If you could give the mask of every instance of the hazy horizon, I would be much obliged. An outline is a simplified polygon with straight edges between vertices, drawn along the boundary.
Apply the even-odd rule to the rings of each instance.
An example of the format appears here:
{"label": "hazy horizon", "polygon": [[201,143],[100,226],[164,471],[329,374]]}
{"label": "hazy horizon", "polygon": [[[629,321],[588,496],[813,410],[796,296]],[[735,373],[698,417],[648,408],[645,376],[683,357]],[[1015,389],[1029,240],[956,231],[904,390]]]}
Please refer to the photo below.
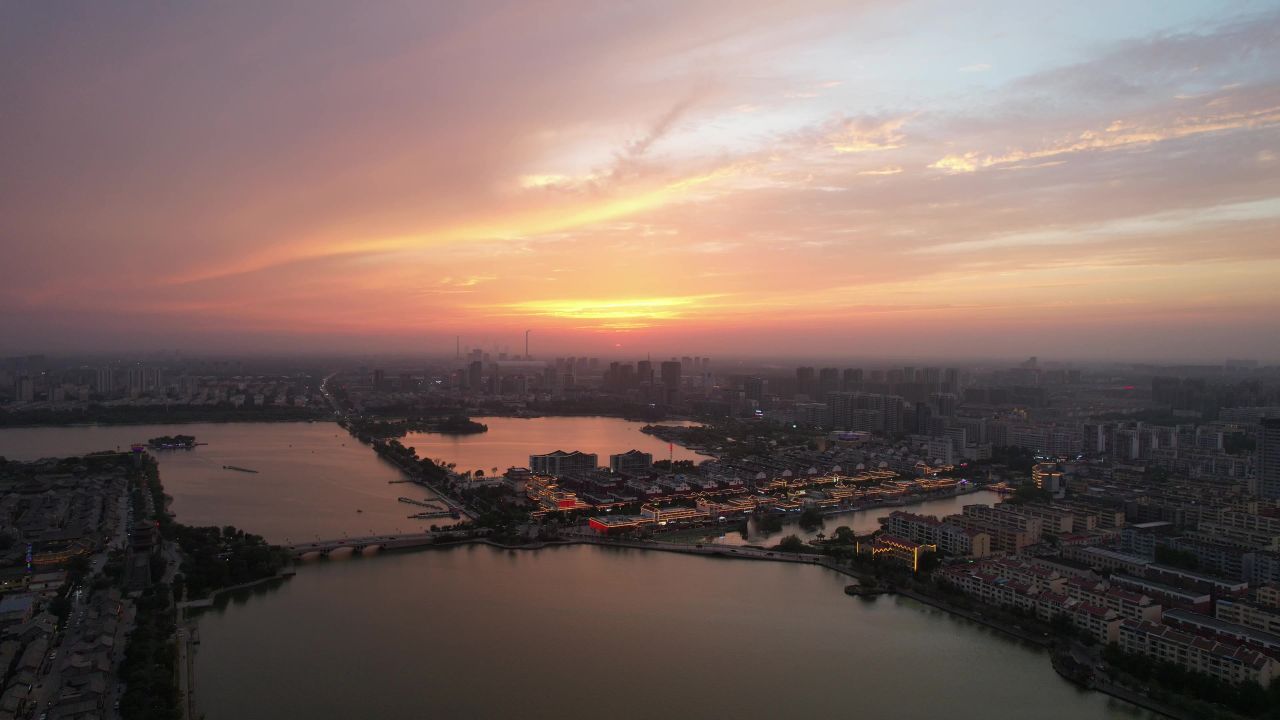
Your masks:
{"label": "hazy horizon", "polygon": [[0,8],[0,153],[5,169],[0,182],[0,355],[150,352],[169,348],[199,354],[452,354],[455,343],[520,353],[530,328],[533,355],[954,358],[1220,363],[1230,356],[1280,364],[1280,9],[1273,2],[1079,3],[1072,4],[893,2],[599,4],[567,1],[534,4],[513,2],[266,5],[8,4]]}

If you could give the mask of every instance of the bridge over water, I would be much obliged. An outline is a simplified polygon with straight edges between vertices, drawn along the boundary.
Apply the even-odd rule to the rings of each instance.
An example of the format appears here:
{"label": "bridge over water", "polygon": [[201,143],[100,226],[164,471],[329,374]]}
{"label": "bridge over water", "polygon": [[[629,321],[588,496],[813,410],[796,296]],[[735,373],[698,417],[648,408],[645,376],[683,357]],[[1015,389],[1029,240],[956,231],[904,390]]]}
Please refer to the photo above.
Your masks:
{"label": "bridge over water", "polygon": [[[523,546],[523,550],[552,546],[589,545],[729,558],[818,565],[852,577],[858,577],[857,573],[825,556],[807,553],[793,553],[756,547],[710,544],[694,544],[608,538],[573,533],[563,539]],[[350,549],[358,553],[370,548],[386,550],[403,549],[433,545],[439,535],[451,535],[463,542],[480,542],[505,547],[486,538],[484,531],[459,538],[456,532],[434,532],[402,534],[390,534],[322,540],[284,546],[295,559],[314,554],[324,557],[339,549]],[[509,549],[521,549],[520,545]]]}
{"label": "bridge over water", "polygon": [[297,559],[310,554],[326,556],[337,550],[348,549],[358,552],[374,547],[385,550],[410,548],[433,544],[440,533],[427,532],[421,533],[372,535],[359,537],[347,537],[292,544],[284,547]]}

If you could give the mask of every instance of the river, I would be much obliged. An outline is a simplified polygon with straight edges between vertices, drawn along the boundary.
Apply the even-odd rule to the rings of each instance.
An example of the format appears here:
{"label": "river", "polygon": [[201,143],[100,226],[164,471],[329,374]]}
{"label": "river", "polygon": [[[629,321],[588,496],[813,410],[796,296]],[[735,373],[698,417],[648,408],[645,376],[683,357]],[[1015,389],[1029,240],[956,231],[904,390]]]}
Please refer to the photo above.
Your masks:
{"label": "river", "polygon": [[755,544],[760,545],[775,544],[786,535],[794,534],[806,541],[815,538],[820,532],[830,537],[838,526],[848,526],[857,534],[868,534],[880,528],[879,519],[896,510],[939,517],[960,513],[965,505],[977,504],[990,505],[1000,502],[1000,495],[992,491],[980,491],[949,497],[929,499],[912,505],[883,507],[826,515],[819,527],[808,529],[800,527],[795,514],[784,517],[782,530],[772,532],[763,531],[758,520],[752,517],[748,522],[748,533],[745,538],[738,530],[717,530],[680,532],[680,536],[707,542],[731,545]]}

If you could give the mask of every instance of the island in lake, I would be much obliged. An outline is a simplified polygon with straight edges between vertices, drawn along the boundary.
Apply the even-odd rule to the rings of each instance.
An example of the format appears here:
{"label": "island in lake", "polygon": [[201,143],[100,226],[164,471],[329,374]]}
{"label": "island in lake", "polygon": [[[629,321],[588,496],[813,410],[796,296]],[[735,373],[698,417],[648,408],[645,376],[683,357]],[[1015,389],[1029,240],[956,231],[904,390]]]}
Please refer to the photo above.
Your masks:
{"label": "island in lake", "polygon": [[403,437],[411,432],[457,435],[480,434],[488,431],[488,426],[482,423],[476,422],[463,415],[452,415],[443,417],[396,420],[360,420],[348,418],[343,423],[353,436],[366,442],[379,439],[386,439]]}
{"label": "island in lake", "polygon": [[150,448],[155,449],[189,449],[193,448],[197,445],[196,438],[190,435],[168,435],[150,438],[147,443]]}

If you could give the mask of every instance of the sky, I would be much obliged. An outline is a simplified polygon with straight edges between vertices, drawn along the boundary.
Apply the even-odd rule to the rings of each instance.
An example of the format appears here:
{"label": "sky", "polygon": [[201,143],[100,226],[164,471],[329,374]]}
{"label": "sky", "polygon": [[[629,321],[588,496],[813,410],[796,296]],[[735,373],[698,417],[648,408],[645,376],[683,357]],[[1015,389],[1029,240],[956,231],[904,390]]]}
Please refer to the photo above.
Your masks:
{"label": "sky", "polygon": [[282,2],[0,4],[0,353],[181,349],[187,352],[453,352],[455,346],[521,349],[525,329],[544,353],[922,356],[1028,356],[1069,359],[1280,360],[1280,2],[1035,2],[808,1]]}

